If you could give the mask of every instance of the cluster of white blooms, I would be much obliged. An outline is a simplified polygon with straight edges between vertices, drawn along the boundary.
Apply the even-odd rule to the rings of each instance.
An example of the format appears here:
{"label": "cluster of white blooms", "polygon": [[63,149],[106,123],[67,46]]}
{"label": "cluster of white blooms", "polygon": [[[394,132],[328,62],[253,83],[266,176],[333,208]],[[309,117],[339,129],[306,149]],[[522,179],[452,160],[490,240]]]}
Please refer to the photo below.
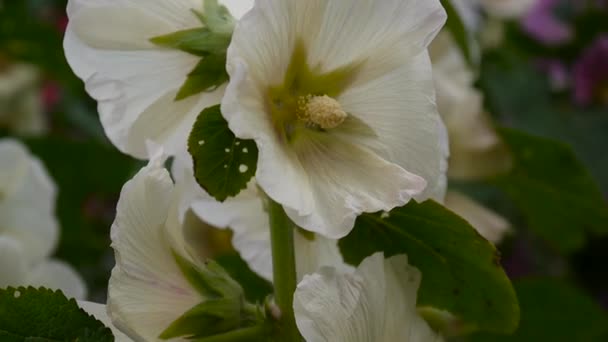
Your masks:
{"label": "cluster of white blooms", "polygon": [[[273,273],[267,201],[279,203],[296,226],[295,247],[298,284],[294,305],[296,323],[306,341],[437,341],[442,340],[416,312],[416,297],[422,275],[401,255],[385,259],[381,253],[369,257],[356,269],[344,263],[336,241],[350,233],[359,214],[393,210],[413,199],[444,201],[467,218],[491,240],[496,241],[506,228],[506,222],[456,194],[447,194],[448,130],[455,166],[451,175],[465,175],[469,160],[498,146],[498,138],[487,125],[477,123],[483,115],[480,96],[472,87],[473,77],[452,46],[438,48],[441,55],[433,56],[434,74],[428,48],[447,18],[438,0],[305,0],[244,0],[222,1],[236,19],[225,21],[232,38],[225,54],[228,82],[185,97],[183,88],[205,57],[155,43],[152,39],[178,32],[192,32],[201,27],[201,0],[69,0],[68,5],[69,24],[65,39],[66,56],[75,73],[85,81],[87,90],[98,102],[101,120],[108,137],[121,151],[151,162],[123,187],[111,235],[117,263],[110,280],[107,311],[114,325],[124,333],[119,339],[153,341],[167,335],[171,324],[208,297],[188,280],[179,262],[203,266],[201,246],[189,240],[187,213],[192,212],[209,225],[233,230],[233,245],[253,270],[272,282]],[[241,193],[220,203],[197,185],[186,141],[201,110],[220,103],[222,115],[237,138],[255,140],[259,154],[255,176]],[[164,166],[166,155],[174,157],[171,174]]]}
{"label": "cluster of white blooms", "polygon": [[49,258],[57,245],[59,234],[58,224],[55,215],[56,188],[40,160],[30,154],[22,144],[13,139],[1,139],[0,144],[0,288],[11,286],[42,286],[53,289],[60,289],[69,297],[84,299],[86,295],[86,287],[79,275],[68,265],[60,261]]}

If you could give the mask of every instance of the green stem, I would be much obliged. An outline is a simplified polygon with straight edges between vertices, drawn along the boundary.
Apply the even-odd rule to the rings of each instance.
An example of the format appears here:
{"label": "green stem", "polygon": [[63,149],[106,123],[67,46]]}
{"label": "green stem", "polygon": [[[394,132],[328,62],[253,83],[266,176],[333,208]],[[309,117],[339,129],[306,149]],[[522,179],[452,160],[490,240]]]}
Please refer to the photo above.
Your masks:
{"label": "green stem", "polygon": [[267,337],[270,331],[270,327],[265,324],[263,325],[258,325],[246,328],[235,330],[222,334],[217,335],[194,340],[196,342],[241,342],[260,341],[264,341]]}
{"label": "green stem", "polygon": [[269,213],[271,237],[272,258],[273,266],[273,279],[276,303],[279,308],[281,313],[280,320],[280,326],[278,330],[279,341],[284,342],[296,342],[302,340],[296,325],[293,308],[293,297],[297,284],[294,239],[294,225],[285,213],[281,205],[269,199]]}

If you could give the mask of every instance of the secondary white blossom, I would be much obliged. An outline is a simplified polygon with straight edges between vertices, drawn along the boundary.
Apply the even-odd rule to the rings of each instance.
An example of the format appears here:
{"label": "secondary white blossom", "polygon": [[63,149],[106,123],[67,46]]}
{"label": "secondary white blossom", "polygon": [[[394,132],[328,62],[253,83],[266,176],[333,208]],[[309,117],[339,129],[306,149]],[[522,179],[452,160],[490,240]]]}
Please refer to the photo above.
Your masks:
{"label": "secondary white blossom", "polygon": [[[202,23],[192,10],[202,11],[203,0],[69,0],[67,10],[69,19],[64,44],[67,59],[75,73],[85,81],[87,91],[97,101],[101,121],[108,137],[121,151],[140,158],[148,158],[146,141],[151,140],[164,146],[167,153],[172,154],[185,148],[187,137],[198,114],[205,108],[220,103],[224,87],[176,101],[177,92],[201,58],[178,50],[160,47],[150,42],[151,38],[169,34],[182,30],[201,27]],[[224,0],[232,14],[238,18],[252,6],[253,0]]]}
{"label": "secondary white blossom", "polygon": [[163,168],[164,157],[156,156],[131,180],[123,187],[117,208],[117,215],[111,230],[112,246],[115,250],[116,264],[110,279],[108,291],[108,312],[115,326],[135,340],[154,341],[160,340],[159,335],[184,313],[199,303],[204,299],[186,279],[176,262],[173,251],[192,262],[201,263],[190,252],[184,241],[182,224],[179,215],[180,200],[182,190],[175,187],[167,170]]}
{"label": "secondary white blossom", "polygon": [[86,287],[80,276],[66,263],[50,258],[58,242],[59,233],[58,224],[55,214],[56,188],[40,160],[30,154],[20,142],[10,139],[1,139],[0,144],[0,288],[11,286],[42,286],[52,289],[60,289],[69,297],[81,299],[86,297]]}
{"label": "secondary white blossom", "polygon": [[503,18],[507,19],[514,18],[519,18],[526,14],[536,4],[538,0],[474,0],[480,2],[486,12],[492,16],[499,18]]}
{"label": "secondary white blossom", "polygon": [[106,305],[91,302],[83,301],[78,301],[79,307],[106,325],[106,327],[110,328],[115,338],[114,342],[129,342],[134,341],[125,335],[113,325],[107,313]]}
{"label": "secondary white blossom", "polygon": [[[184,211],[190,208],[200,219],[217,228],[230,228],[233,232],[232,244],[251,269],[269,281],[273,279],[272,257],[271,253],[269,220],[264,197],[254,180],[250,182],[249,186],[235,197],[227,199],[224,203],[219,202],[210,196],[196,184],[189,156],[174,159],[173,168],[173,174],[178,183],[184,183],[183,187],[189,190],[182,202],[190,204]],[[344,262],[337,246],[337,241],[304,231],[296,231],[294,237],[297,274],[300,280],[304,275],[314,273],[320,266],[331,266],[342,270],[351,269]]]}
{"label": "secondary white blossom", "polygon": [[44,111],[39,88],[40,75],[38,70],[33,66],[25,64],[9,64],[8,66],[0,65],[0,127],[5,127],[16,134],[23,135],[36,135],[44,133],[47,129],[47,123],[44,116]]}
{"label": "secondary white blossom", "polygon": [[450,191],[446,194],[445,205],[468,221],[484,238],[493,243],[499,243],[510,230],[510,225],[508,221],[494,212],[484,207],[469,197],[458,192]]}
{"label": "secondary white blossom", "polygon": [[237,137],[256,140],[259,151],[256,179],[261,188],[274,200],[283,205],[289,217],[301,227],[331,238],[342,238],[352,229],[356,216],[363,212],[386,210],[405,204],[413,197],[426,198],[441,194],[442,164],[448,153],[443,128],[435,107],[431,68],[426,48],[445,21],[445,12],[437,0],[367,0],[337,1],[261,0],[237,23],[228,52],[227,69],[231,78],[222,103],[222,112]]}
{"label": "secondary white blossom", "polygon": [[355,272],[344,273],[329,267],[322,268],[315,274],[306,276],[298,286],[294,296],[294,308],[297,325],[306,342],[431,342],[442,341],[441,336],[434,332],[417,312],[416,306],[417,294],[421,279],[421,273],[414,267],[409,265],[405,255],[395,256],[385,260],[383,254],[377,253],[365,259]]}
{"label": "secondary white blossom", "polygon": [[[482,96],[473,86],[475,76],[448,32],[441,32],[431,45],[431,57],[433,62],[435,83],[437,91],[437,101],[440,114],[446,124],[450,141],[450,155],[448,176],[452,179],[469,180],[477,180],[487,178],[508,171],[512,164],[511,158],[483,109]],[[508,222],[494,213],[461,194],[449,193],[445,199],[445,205],[466,219],[488,240],[495,243],[500,241],[509,228]]]}

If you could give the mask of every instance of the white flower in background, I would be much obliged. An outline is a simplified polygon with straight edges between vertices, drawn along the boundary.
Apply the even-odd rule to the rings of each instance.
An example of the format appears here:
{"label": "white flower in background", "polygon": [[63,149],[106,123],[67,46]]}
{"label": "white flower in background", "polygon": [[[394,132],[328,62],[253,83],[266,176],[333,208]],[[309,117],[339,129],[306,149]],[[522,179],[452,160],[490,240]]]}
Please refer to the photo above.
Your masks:
{"label": "white flower in background", "polygon": [[297,325],[306,342],[438,342],[444,339],[434,332],[418,313],[416,308],[417,294],[421,279],[421,273],[414,267],[409,265],[406,255],[395,256],[385,260],[382,253],[376,253],[363,261],[356,271],[347,273],[341,272],[329,267],[322,268],[315,274],[306,276],[299,284],[294,296],[294,308]]}
{"label": "white flower in background", "polygon": [[228,52],[227,69],[231,78],[222,103],[222,111],[232,131],[240,138],[255,140],[260,151],[256,178],[259,185],[272,199],[283,205],[288,215],[298,226],[330,238],[339,238],[348,235],[358,214],[390,209],[406,204],[412,197],[429,198],[444,190],[436,186],[442,178],[441,165],[448,153],[443,128],[435,107],[431,68],[426,48],[446,19],[445,12],[437,0],[333,1],[264,0],[256,2],[254,8],[237,23]]}
{"label": "white flower in background", "polygon": [[448,191],[445,200],[445,205],[468,221],[484,238],[493,243],[499,243],[510,230],[510,225],[508,221],[494,212],[484,207],[469,197],[454,191]]}
{"label": "white flower in background", "polygon": [[134,341],[125,335],[113,325],[107,313],[106,305],[91,302],[83,301],[78,301],[78,306],[97,319],[103,323],[107,327],[111,329],[113,334],[115,338],[114,342],[129,342]]}
{"label": "white flower in background", "polygon": [[[477,180],[487,178],[508,171],[512,164],[508,151],[496,133],[483,109],[482,96],[474,87],[475,74],[468,66],[461,53],[448,32],[441,32],[432,44],[430,50],[434,68],[434,74],[439,112],[446,125],[450,141],[450,156],[448,173],[449,179],[468,180]],[[445,201],[445,205],[466,219],[487,239],[495,243],[499,241],[509,228],[508,222],[492,212],[460,194],[448,193]]]}
{"label": "white flower in background", "polygon": [[[178,91],[201,58],[179,50],[160,47],[152,43],[149,39],[182,30],[202,27],[202,23],[192,10],[202,11],[203,0],[69,0],[67,10],[69,24],[66,32],[64,44],[67,59],[75,73],[85,81],[87,91],[97,101],[101,121],[108,137],[121,151],[139,158],[148,158],[146,141],[151,140],[163,146],[170,155],[185,148],[187,137],[198,114],[205,108],[220,103],[224,87],[176,101]],[[237,19],[252,6],[253,0],[222,0]]]}
{"label": "white flower in background", "polygon": [[[195,181],[189,156],[174,159],[173,174],[177,183],[184,183],[183,187],[189,190],[189,197],[182,201],[191,205],[187,209],[191,208],[198,218],[216,228],[230,228],[233,232],[232,244],[251,269],[267,280],[272,281],[273,275],[269,220],[264,201],[264,196],[253,179],[249,186],[235,197],[227,199],[224,203],[219,202],[206,193]],[[307,232],[298,230],[294,235],[297,275],[300,280],[304,275],[314,273],[320,266],[331,266],[341,270],[347,270],[352,268],[345,264],[337,246],[337,241]]]}
{"label": "white flower in background", "polygon": [[519,18],[529,12],[534,5],[538,0],[472,0],[474,1],[478,1],[482,6],[485,11],[490,15],[498,18],[511,19],[515,18]]}
{"label": "white flower in background", "polygon": [[11,286],[42,286],[52,289],[60,289],[69,297],[80,299],[86,297],[86,287],[79,275],[68,265],[60,261],[49,258],[57,245],[59,234],[58,224],[55,215],[56,188],[40,160],[31,155],[20,142],[10,139],[1,139],[0,144],[0,288]]}
{"label": "white flower in background", "polygon": [[47,123],[44,115],[44,111],[39,87],[40,75],[38,70],[33,66],[25,64],[14,64],[2,65],[0,60],[0,127],[6,127],[12,132],[19,135],[38,135],[44,133],[47,129]]}

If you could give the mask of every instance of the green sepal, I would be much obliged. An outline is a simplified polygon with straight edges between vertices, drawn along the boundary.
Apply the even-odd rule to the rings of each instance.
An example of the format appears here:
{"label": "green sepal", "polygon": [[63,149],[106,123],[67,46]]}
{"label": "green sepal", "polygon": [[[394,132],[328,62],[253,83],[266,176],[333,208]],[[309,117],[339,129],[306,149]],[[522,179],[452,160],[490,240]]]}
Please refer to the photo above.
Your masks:
{"label": "green sepal", "polygon": [[205,298],[242,298],[245,294],[240,284],[233,279],[219,264],[212,260],[206,260],[204,267],[199,267],[182,256],[178,252],[173,252],[174,258],[181,271],[190,284]]}
{"label": "green sepal", "polygon": [[184,99],[190,96],[198,94],[202,92],[210,92],[215,90],[223,84],[228,81],[229,77],[225,69],[226,59],[226,54],[211,54],[201,59],[201,60],[189,74],[186,80],[179,90],[175,98],[176,101]]}
{"label": "green sepal", "polygon": [[178,31],[173,33],[156,37],[150,39],[151,42],[159,46],[185,51],[191,54],[203,57],[210,55],[225,55],[231,39],[231,35],[227,34],[221,34],[213,32],[206,28],[197,28]]}
{"label": "green sepal", "polygon": [[346,262],[357,265],[368,256],[380,251],[384,252],[386,257],[401,254],[406,254],[410,263],[421,271],[423,276],[419,291],[418,305],[432,307],[450,312],[462,321],[469,330],[477,329],[501,333],[511,333],[517,328],[520,316],[518,301],[511,283],[501,266],[499,253],[493,245],[482,237],[468,222],[436,202],[430,200],[420,204],[412,200],[407,205],[393,210],[389,213],[365,214],[359,216],[351,233],[338,243]]}
{"label": "green sepal", "polygon": [[235,137],[221,113],[220,106],[218,105],[206,109],[200,114],[194,125],[188,141],[188,149],[193,159],[195,177],[199,185],[218,201],[223,201],[230,197],[235,196],[246,187],[255,174],[257,166],[258,152],[256,144],[253,140],[243,140]]}
{"label": "green sepal", "polygon": [[218,0],[204,0],[203,12],[194,11],[195,13],[205,26],[209,28],[213,32],[223,34],[231,34],[234,28],[236,21],[227,8],[219,3]]}
{"label": "green sepal", "polygon": [[222,298],[207,300],[195,306],[184,314],[163,331],[159,337],[162,339],[169,339],[186,336],[199,337],[211,336],[217,334],[236,329],[241,325],[241,320],[242,298]]}
{"label": "green sepal", "polygon": [[531,230],[550,243],[555,248],[564,253],[571,253],[584,246],[588,234],[595,235],[608,235],[608,207],[599,187],[569,146],[561,142],[534,136],[512,129],[502,128],[498,131],[511,151],[514,161],[514,166],[510,173],[497,178],[495,182],[514,202],[524,215]]}

